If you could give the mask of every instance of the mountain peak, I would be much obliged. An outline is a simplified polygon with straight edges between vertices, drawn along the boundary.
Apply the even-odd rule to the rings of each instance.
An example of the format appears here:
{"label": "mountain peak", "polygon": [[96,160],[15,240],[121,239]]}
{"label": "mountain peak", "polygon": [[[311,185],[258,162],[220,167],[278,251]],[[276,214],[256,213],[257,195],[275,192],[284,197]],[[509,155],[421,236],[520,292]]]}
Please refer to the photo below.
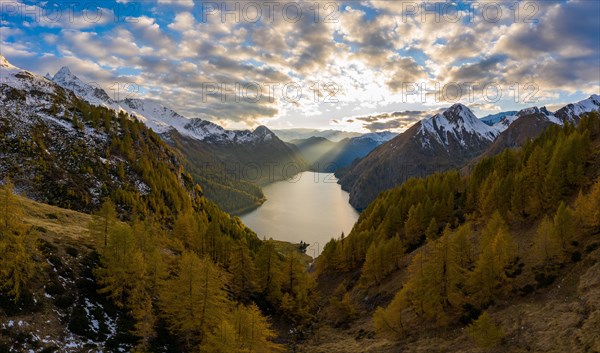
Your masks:
{"label": "mountain peak", "polygon": [[473,122],[477,120],[477,118],[471,110],[466,106],[460,103],[456,103],[446,110],[443,114],[448,120],[452,122],[456,122],[460,120],[464,121]]}
{"label": "mountain peak", "polygon": [[54,76],[53,80],[56,81],[61,81],[66,82],[64,81],[69,80],[77,78],[76,76],[72,74],[68,66],[63,66]]}
{"label": "mountain peak", "polygon": [[272,135],[273,133],[269,128],[263,125],[261,125],[257,127],[253,132],[254,135],[264,136],[268,135]]}
{"label": "mountain peak", "polygon": [[14,68],[14,67],[4,56],[0,54],[0,67],[10,68]]}
{"label": "mountain peak", "polygon": [[547,116],[552,114],[547,110],[545,106],[540,108],[536,106],[528,108],[527,108],[520,110],[517,114],[519,117],[532,114],[542,114]]}

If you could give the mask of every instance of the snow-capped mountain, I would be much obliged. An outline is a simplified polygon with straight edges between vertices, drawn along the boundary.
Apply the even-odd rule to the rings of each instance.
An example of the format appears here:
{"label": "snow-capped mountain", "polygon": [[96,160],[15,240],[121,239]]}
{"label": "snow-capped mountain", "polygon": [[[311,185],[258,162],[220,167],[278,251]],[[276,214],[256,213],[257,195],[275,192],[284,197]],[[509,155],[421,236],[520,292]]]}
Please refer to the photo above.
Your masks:
{"label": "snow-capped mountain", "polygon": [[579,102],[568,105],[556,111],[554,114],[556,117],[564,121],[575,123],[577,123],[582,115],[594,111],[600,111],[600,95],[593,95],[588,98]]}
{"label": "snow-capped mountain", "polygon": [[73,91],[75,94],[89,103],[98,106],[103,106],[112,109],[118,110],[118,104],[110,98],[106,92],[100,88],[95,87],[92,85],[84,82],[74,75],[73,75],[68,67],[64,66],[52,77],[52,81],[58,84],[62,87]]}
{"label": "snow-capped mountain", "polygon": [[562,125],[565,121],[578,122],[582,114],[593,111],[600,111],[600,99],[596,94],[583,101],[569,105],[553,113],[544,108],[533,107],[524,109],[518,112],[507,112],[479,119],[463,104],[455,104],[444,112],[418,122],[405,132],[374,150],[364,158],[352,164],[350,168],[337,173],[342,187],[350,193],[350,203],[357,208],[364,208],[382,191],[400,184],[411,177],[420,177],[439,171],[462,167],[480,156],[488,156],[496,154],[507,148],[516,148],[543,132],[547,127],[555,124]]}
{"label": "snow-capped mountain", "polygon": [[508,112],[503,112],[486,116],[480,119],[483,122],[490,126],[491,126],[495,125],[501,122],[506,118],[512,117],[516,116],[517,112],[518,111],[506,111]]}
{"label": "snow-capped mountain", "polygon": [[543,119],[544,119],[551,123],[559,125],[563,125],[563,121],[557,117],[552,113],[548,111],[546,107],[540,107],[542,108],[535,107],[531,107],[523,109],[517,113],[517,118],[521,118],[525,116],[536,115]]}
{"label": "snow-capped mountain", "polygon": [[[121,122],[114,118],[106,128],[104,124],[93,124],[90,112],[94,111],[99,116],[110,111],[85,103],[71,91],[44,77],[11,65],[4,57],[0,57],[0,179],[9,176],[22,193],[36,200],[85,211],[92,211],[110,191],[117,189],[130,190],[140,196],[146,195],[151,190],[135,167],[130,169],[128,163],[135,163],[127,156],[135,156],[139,153],[149,153],[148,159],[163,162],[174,172],[179,171],[179,161],[172,150],[164,149],[165,145],[149,138],[143,134],[136,136],[146,147],[145,151],[138,150],[137,144],[132,144],[130,154],[124,154],[115,149],[111,149],[111,141],[120,139]],[[125,164],[124,172],[116,179],[118,166]]]}
{"label": "snow-capped mountain", "polygon": [[83,81],[73,74],[68,67],[62,67],[51,80],[65,88],[71,90],[78,96],[92,105],[103,106],[116,111],[124,111],[134,116],[158,134],[168,134],[170,130],[175,129],[181,134],[194,139],[211,143],[255,144],[267,139],[272,138],[276,135],[269,131],[266,137],[264,131],[260,132],[245,130],[227,130],[220,126],[211,122],[197,118],[191,119],[179,114],[156,100],[148,99],[127,98],[119,101],[112,100],[105,91]]}
{"label": "snow-capped mountain", "polygon": [[503,128],[499,126],[490,126],[479,120],[470,109],[461,104],[455,104],[445,111],[422,120],[398,136],[374,150],[362,159],[354,163],[348,170],[337,173],[342,188],[350,192],[350,204],[359,209],[365,208],[380,192],[400,184],[412,177],[419,177],[428,175],[435,172],[459,167],[480,154],[501,134]]}
{"label": "snow-capped mountain", "polygon": [[432,140],[443,145],[448,147],[453,143],[457,142],[462,146],[468,147],[474,143],[485,143],[485,141],[492,141],[502,132],[502,128],[497,125],[489,126],[477,118],[470,109],[461,104],[455,104],[444,112],[425,119],[418,123],[420,126],[416,138],[420,139],[424,146],[433,147]]}

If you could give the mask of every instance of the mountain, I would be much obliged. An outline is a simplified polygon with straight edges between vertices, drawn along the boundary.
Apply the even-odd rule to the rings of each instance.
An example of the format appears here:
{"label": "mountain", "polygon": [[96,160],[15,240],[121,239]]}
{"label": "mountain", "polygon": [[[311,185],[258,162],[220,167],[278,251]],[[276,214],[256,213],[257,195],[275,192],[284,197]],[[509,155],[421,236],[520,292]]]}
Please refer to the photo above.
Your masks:
{"label": "mountain", "polygon": [[563,121],[550,112],[544,107],[540,108],[534,107],[521,110],[514,117],[514,122],[504,131],[497,138],[480,157],[473,160],[476,161],[484,157],[488,157],[498,154],[507,148],[515,148],[523,146],[526,142],[538,136],[550,126],[555,125],[563,125]]}
{"label": "mountain", "polygon": [[406,131],[373,151],[364,158],[352,164],[349,169],[338,174],[343,189],[350,192],[350,202],[356,209],[363,209],[382,191],[400,184],[412,177],[421,177],[440,171],[460,167],[483,152],[505,128],[505,126],[490,126],[481,121],[465,106],[461,104],[455,104],[444,112],[418,122]]}
{"label": "mountain", "polygon": [[346,138],[336,143],[321,137],[313,137],[302,140],[294,140],[289,143],[296,145],[313,170],[330,173],[336,171],[349,165],[355,160],[363,157],[382,144],[398,135],[390,132],[379,132],[364,134],[360,136],[351,138]]}
{"label": "mountain", "polygon": [[593,95],[586,99],[576,103],[569,104],[553,113],[549,111],[544,107],[540,108],[537,107],[527,108],[520,111],[513,117],[505,117],[514,121],[506,130],[502,132],[490,147],[478,158],[473,161],[477,161],[484,157],[489,157],[500,153],[507,148],[517,148],[522,146],[528,141],[537,137],[550,126],[555,125],[562,125],[565,123],[570,123],[577,124],[584,114],[596,111],[600,111],[600,97],[597,95]]}
{"label": "mountain", "polygon": [[594,111],[600,111],[600,96],[593,95],[587,99],[564,107],[553,113],[544,108],[532,107],[516,112],[506,112],[479,119],[464,105],[456,104],[443,113],[421,121],[399,136],[378,148],[362,159],[354,162],[349,168],[338,171],[337,175],[343,188],[350,192],[350,201],[353,206],[359,209],[366,207],[379,192],[400,184],[412,177],[421,177],[436,172],[465,166],[487,156],[492,156],[499,153],[506,148],[514,148],[522,146],[527,141],[540,135],[548,126],[561,125],[565,122],[578,122],[582,115]]}
{"label": "mountain", "polygon": [[[204,197],[202,190],[185,170],[183,156],[132,115],[90,104],[71,91],[46,78],[13,66],[0,56],[0,215],[2,226],[0,233],[0,314],[0,351],[26,352],[31,351],[135,351],[143,345],[143,351],[200,351],[200,343],[211,344],[222,338],[219,327],[249,326],[253,328],[252,338],[241,337],[219,344],[219,351],[232,352],[251,340],[260,339],[262,344],[251,347],[253,351],[283,351],[283,347],[270,341],[276,335],[255,303],[267,305],[280,313],[279,304],[266,298],[254,285],[255,262],[264,243],[236,217],[230,216]],[[281,273],[268,272],[283,283],[287,258],[295,266],[293,276],[300,283],[309,283],[309,277],[300,263],[301,253],[280,250],[273,245],[268,258]],[[179,312],[181,292],[195,292],[193,300],[194,312]],[[272,133],[262,127],[251,133],[256,141],[273,141]],[[294,294],[308,298],[308,285],[293,285]],[[293,311],[286,308],[285,315],[296,317],[312,310],[308,306]],[[210,329],[199,331],[197,317],[209,317]],[[190,282],[186,281],[181,269],[190,270]],[[291,288],[279,293],[277,297],[291,296]],[[182,322],[192,328],[187,331],[178,330]],[[189,337],[200,337],[196,341],[189,345]]]}
{"label": "mountain", "polygon": [[70,91],[47,79],[9,64],[2,57],[0,75],[0,179],[10,178],[22,194],[41,202],[86,212],[94,211],[105,197],[111,197],[119,207],[131,217],[147,215],[150,211],[158,217],[171,217],[191,206],[187,188],[193,188],[192,181],[181,173],[183,169],[182,157],[170,148],[151,131],[124,112],[117,113],[104,107],[91,105]]}
{"label": "mountain", "polygon": [[311,137],[319,137],[327,139],[334,142],[338,142],[346,138],[350,138],[357,137],[361,135],[361,133],[344,131],[338,130],[322,130],[302,128],[294,128],[290,129],[278,129],[273,131],[278,137],[284,141],[289,142],[293,140],[298,140],[307,139]]}
{"label": "mountain", "polygon": [[594,111],[600,111],[600,95],[593,95],[589,97],[589,98],[576,103],[570,104],[560,109],[554,113],[555,116],[564,121],[574,123],[578,122],[581,116],[581,115]]}
{"label": "mountain", "polygon": [[[119,110],[116,102],[111,99],[105,91],[82,81],[76,76],[72,74],[69,68],[64,66],[50,79],[62,87],[73,91],[75,94],[89,103],[94,105],[108,107],[106,108]],[[44,77],[49,78],[49,73]]]}
{"label": "mountain", "polygon": [[217,124],[197,118],[189,119],[155,100],[149,99],[126,98],[120,101],[114,101],[102,90],[84,82],[72,73],[68,67],[63,67],[51,79],[62,87],[73,91],[76,95],[90,104],[129,113],[157,133],[169,144],[176,147],[184,156],[184,163],[195,181],[203,185],[206,195],[227,212],[238,213],[261,204],[265,198],[259,186],[275,181],[281,180],[306,169],[307,165],[297,150],[287,145],[266,127],[260,126],[253,131],[247,130],[227,130]]}
{"label": "mountain", "polygon": [[[327,330],[327,340],[307,340],[300,352],[576,352],[598,351],[600,337],[597,324],[600,316],[600,245],[598,241],[600,226],[600,113],[591,113],[576,127],[556,125],[517,151],[502,154],[477,163],[471,176],[450,171],[412,180],[382,193],[365,209],[349,234],[329,241],[316,262],[316,281],[322,299],[319,303],[324,323],[336,328]],[[533,114],[548,116],[548,111],[529,109],[515,124]],[[374,329],[374,334],[362,336],[360,330]],[[347,306],[340,309],[340,298],[344,298]]]}
{"label": "mountain", "polygon": [[491,115],[488,115],[480,119],[480,120],[488,125],[492,126],[500,122],[505,118],[511,116],[515,116],[517,113],[517,111],[506,111],[508,112],[503,112]]}

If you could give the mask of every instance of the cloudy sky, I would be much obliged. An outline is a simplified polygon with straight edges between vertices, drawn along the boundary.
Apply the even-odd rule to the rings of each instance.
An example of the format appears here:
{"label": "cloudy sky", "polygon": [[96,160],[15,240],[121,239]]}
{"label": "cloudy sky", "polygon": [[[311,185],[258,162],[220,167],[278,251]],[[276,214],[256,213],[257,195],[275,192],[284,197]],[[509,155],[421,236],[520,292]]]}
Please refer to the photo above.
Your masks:
{"label": "cloudy sky", "polygon": [[457,102],[467,104],[480,116],[536,105],[557,109],[564,103],[582,100],[592,94],[600,94],[600,1],[484,1],[472,2],[358,1],[331,2],[241,1],[213,2],[185,0],[103,1],[7,1],[1,0],[0,52],[15,65],[41,74],[54,73],[64,65],[85,81],[100,85],[117,100],[130,96],[157,99],[185,116],[205,118],[232,128],[251,127],[261,124],[274,128],[303,127],[360,131],[401,130],[436,111]]}

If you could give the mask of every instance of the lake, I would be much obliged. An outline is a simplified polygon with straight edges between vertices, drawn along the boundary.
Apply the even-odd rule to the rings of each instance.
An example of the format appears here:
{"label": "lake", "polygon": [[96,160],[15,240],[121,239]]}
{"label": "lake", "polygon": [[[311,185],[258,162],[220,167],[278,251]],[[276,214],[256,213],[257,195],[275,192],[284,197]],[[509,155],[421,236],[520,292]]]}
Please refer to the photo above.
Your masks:
{"label": "lake", "polygon": [[295,176],[292,180],[273,183],[263,188],[267,201],[260,207],[239,217],[244,223],[258,234],[259,238],[270,238],[297,243],[301,241],[311,244],[307,251],[310,256],[318,256],[324,245],[332,238],[338,238],[343,231],[347,236],[360,214],[349,204],[349,194],[342,190],[333,174],[325,173],[304,172]]}

